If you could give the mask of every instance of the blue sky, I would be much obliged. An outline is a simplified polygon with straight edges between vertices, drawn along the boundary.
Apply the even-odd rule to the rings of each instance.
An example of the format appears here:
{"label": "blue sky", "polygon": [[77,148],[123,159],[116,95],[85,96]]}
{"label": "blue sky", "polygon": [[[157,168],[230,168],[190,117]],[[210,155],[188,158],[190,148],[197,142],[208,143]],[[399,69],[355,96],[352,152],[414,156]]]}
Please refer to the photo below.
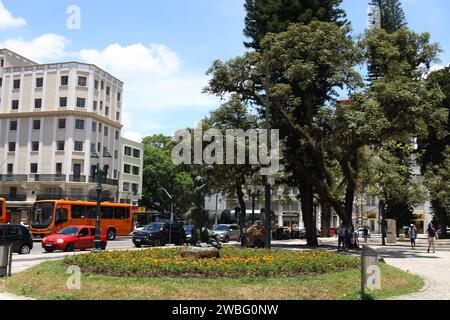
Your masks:
{"label": "blue sky", "polygon": [[[195,123],[220,104],[219,99],[201,94],[201,89],[207,84],[206,71],[214,59],[228,59],[241,54],[245,51],[243,33],[245,12],[243,6],[244,0],[130,0],[126,1],[110,0],[44,0],[40,1],[18,0],[0,0],[0,47],[7,47],[40,62],[51,62],[71,60],[80,60],[97,64],[125,82],[124,105],[124,135],[135,139],[149,134],[160,133],[170,135],[179,128],[193,127]],[[450,12],[450,0],[403,0],[403,5],[410,27],[418,32],[430,31],[433,41],[439,42],[446,52],[441,55],[442,65],[450,64],[450,38],[445,35],[450,26],[446,13]],[[363,32],[366,25],[367,0],[344,0],[343,4],[355,33]],[[66,22],[69,16],[66,11],[70,5],[77,5],[81,11],[81,29],[67,29]]]}

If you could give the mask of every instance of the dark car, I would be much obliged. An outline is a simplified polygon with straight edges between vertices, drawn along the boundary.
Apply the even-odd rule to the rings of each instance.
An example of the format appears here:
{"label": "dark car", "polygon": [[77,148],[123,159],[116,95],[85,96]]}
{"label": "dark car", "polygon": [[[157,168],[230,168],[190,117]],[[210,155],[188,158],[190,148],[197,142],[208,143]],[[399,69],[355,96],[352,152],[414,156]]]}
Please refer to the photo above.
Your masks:
{"label": "dark car", "polygon": [[8,225],[2,224],[4,225],[0,225],[0,246],[7,246],[12,245],[13,249],[13,252],[23,255],[26,254],[30,254],[33,247],[33,242],[31,234],[29,230],[25,227],[21,225],[14,225],[6,224]]}
{"label": "dark car", "polygon": [[194,226],[192,225],[184,225],[183,228],[185,232],[186,240],[189,241],[192,237],[192,233]]}
{"label": "dark car", "polygon": [[150,224],[141,231],[137,231],[133,233],[133,244],[138,248],[144,245],[155,246],[163,246],[168,243],[173,243],[177,245],[181,245],[186,243],[186,235],[182,225],[178,223],[162,222],[155,222]]}

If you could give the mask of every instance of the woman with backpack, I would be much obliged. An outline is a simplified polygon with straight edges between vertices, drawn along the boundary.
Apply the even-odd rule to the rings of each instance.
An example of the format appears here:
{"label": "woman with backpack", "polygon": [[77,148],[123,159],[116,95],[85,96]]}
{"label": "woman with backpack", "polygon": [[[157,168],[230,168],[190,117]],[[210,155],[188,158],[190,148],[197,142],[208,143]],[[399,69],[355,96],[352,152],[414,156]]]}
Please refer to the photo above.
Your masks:
{"label": "woman with backpack", "polygon": [[428,248],[428,253],[430,253],[431,246],[432,248],[433,246],[433,253],[435,253],[436,234],[436,229],[431,221],[430,224],[428,226],[427,232],[429,245]]}

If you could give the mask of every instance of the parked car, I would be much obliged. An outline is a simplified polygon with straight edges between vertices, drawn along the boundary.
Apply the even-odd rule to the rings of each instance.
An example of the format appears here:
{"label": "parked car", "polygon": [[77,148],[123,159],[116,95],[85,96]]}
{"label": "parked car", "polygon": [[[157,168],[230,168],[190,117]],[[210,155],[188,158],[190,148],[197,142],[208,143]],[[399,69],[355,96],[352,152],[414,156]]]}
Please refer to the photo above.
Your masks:
{"label": "parked car", "polygon": [[264,248],[265,246],[265,236],[264,229],[262,226],[258,226],[254,225],[245,230],[242,236],[242,241],[241,245],[244,247],[257,248]]}
{"label": "parked car", "polygon": [[141,247],[145,245],[154,246],[163,246],[168,243],[171,242],[177,245],[181,245],[186,243],[186,236],[185,231],[183,227],[180,223],[160,222],[155,222],[150,224],[145,228],[141,231],[134,232],[132,241],[137,248]]}
{"label": "parked car", "polygon": [[192,231],[194,227],[193,225],[183,225],[183,228],[185,232],[186,240],[188,243],[191,240],[192,236]]}
{"label": "parked car", "polygon": [[227,243],[230,241],[240,241],[241,239],[241,233],[239,225],[235,224],[220,224],[222,225],[217,225],[213,230],[213,236],[220,242]]}
{"label": "parked car", "polygon": [[[76,250],[84,250],[93,249],[95,246],[94,242],[95,238],[95,234],[96,228],[92,226],[70,226],[63,229],[59,232],[57,234],[45,237],[42,242],[42,246],[45,251],[49,253],[56,251],[72,252]],[[107,244],[107,236],[103,229],[101,231],[100,237],[101,241],[101,249],[105,251]]]}
{"label": "parked car", "polygon": [[286,240],[291,239],[291,231],[289,227],[277,227],[273,232],[273,239],[276,240]]}
{"label": "parked car", "polygon": [[25,227],[21,225],[16,225],[4,224],[0,226],[0,245],[5,246],[12,245],[13,248],[13,252],[23,255],[30,254],[33,247],[33,243],[32,236],[29,230]]}

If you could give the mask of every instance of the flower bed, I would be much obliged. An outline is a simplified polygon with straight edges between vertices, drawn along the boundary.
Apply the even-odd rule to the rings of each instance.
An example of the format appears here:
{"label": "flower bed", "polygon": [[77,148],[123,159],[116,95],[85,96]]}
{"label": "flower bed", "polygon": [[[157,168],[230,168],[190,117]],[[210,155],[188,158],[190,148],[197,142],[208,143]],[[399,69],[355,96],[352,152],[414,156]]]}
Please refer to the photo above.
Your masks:
{"label": "flower bed", "polygon": [[200,277],[288,277],[309,274],[321,274],[342,271],[357,268],[360,262],[358,258],[322,251],[255,250],[234,248],[225,248],[221,250],[221,259],[185,259],[180,256],[180,248],[170,249],[152,249],[137,251],[115,251],[66,257],[65,263],[69,265],[79,265],[84,272],[117,276],[142,277],[156,277],[160,276],[187,277],[191,278]]}

